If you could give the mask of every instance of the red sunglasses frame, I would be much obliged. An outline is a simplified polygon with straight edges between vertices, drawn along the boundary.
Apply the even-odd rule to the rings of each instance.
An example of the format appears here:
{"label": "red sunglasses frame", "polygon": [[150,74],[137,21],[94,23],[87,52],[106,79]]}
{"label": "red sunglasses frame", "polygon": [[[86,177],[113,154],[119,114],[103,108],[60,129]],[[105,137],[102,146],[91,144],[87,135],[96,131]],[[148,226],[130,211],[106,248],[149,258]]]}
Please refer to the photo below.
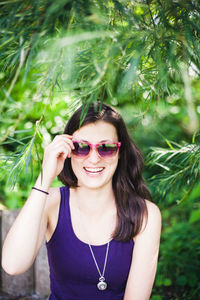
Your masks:
{"label": "red sunglasses frame", "polygon": [[103,158],[106,157],[111,157],[115,155],[113,154],[114,155],[101,156],[101,155],[98,151],[98,146],[106,144],[113,144],[117,146],[117,149],[116,154],[119,149],[121,145],[121,142],[104,142],[96,144],[92,144],[84,141],[72,140],[73,143],[82,143],[87,145],[90,146],[90,150],[89,150],[88,154],[84,155],[78,155],[73,153],[73,149],[72,152],[73,154],[79,157],[86,157],[90,154],[91,150],[95,149],[95,150],[98,154],[99,156]]}

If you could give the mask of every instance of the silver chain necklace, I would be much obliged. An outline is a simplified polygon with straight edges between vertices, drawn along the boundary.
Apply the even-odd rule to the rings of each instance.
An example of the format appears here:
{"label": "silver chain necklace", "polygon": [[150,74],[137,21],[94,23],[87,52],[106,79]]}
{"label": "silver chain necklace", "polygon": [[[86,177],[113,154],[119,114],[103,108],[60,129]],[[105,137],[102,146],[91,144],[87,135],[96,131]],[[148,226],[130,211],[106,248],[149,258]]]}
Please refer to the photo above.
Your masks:
{"label": "silver chain necklace", "polygon": [[[109,249],[110,241],[107,244],[105,259],[104,263],[103,272],[101,273],[95,257],[94,253],[92,249],[92,247],[90,243],[88,243],[89,248],[93,258],[95,264],[98,272],[100,276],[99,278],[99,282],[97,284],[98,289],[102,291],[107,289],[107,283],[105,281],[105,277],[104,277],[107,261]],[[81,210],[80,209],[78,204],[79,215],[80,215],[81,222],[86,233],[88,233],[87,232],[84,225],[82,218]]]}
{"label": "silver chain necklace", "polygon": [[101,290],[105,290],[107,287],[107,283],[105,281],[105,277],[104,277],[106,266],[108,254],[110,241],[109,243],[108,241],[107,245],[105,259],[104,263],[103,272],[101,273],[95,257],[94,253],[90,244],[88,244],[94,261],[99,274],[100,275],[98,284],[97,285],[98,289]]}

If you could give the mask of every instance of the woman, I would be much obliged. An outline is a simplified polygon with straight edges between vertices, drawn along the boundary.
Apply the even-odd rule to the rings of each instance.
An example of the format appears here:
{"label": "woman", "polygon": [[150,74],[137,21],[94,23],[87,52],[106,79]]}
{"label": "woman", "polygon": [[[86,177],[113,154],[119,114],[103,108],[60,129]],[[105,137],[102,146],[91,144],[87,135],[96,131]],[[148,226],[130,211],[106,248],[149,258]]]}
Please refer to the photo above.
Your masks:
{"label": "woman", "polygon": [[[140,152],[129,136],[127,129],[120,115],[111,107],[105,104],[91,104],[85,118],[82,120],[83,111],[82,106],[74,113],[68,122],[63,134],[55,137],[53,141],[45,148],[43,161],[42,174],[38,178],[29,197],[8,234],[3,247],[2,264],[6,272],[13,275],[25,272],[32,264],[45,237],[50,268],[51,294],[49,300],[95,300],[99,299],[112,300],[147,300],[150,296],[156,271],[161,227],[161,218],[159,210],[156,205],[145,199],[150,198],[149,192],[143,181],[141,173],[143,165],[143,161]],[[64,185],[60,188],[50,188],[51,183],[57,175]]]}

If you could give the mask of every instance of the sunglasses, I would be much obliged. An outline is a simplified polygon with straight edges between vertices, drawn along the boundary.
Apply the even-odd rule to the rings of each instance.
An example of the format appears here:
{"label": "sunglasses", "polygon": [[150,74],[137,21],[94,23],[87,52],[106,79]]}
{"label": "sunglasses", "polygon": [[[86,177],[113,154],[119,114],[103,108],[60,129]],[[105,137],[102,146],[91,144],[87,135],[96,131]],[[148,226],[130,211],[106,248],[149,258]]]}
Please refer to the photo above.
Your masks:
{"label": "sunglasses", "polygon": [[86,142],[78,141],[73,141],[74,147],[74,148],[72,151],[73,154],[79,157],[84,157],[88,156],[91,150],[91,149],[95,149],[98,153],[100,157],[104,158],[108,158],[113,156],[116,155],[117,152],[121,145],[121,142],[114,143],[110,143],[106,142],[107,143],[91,144]]}

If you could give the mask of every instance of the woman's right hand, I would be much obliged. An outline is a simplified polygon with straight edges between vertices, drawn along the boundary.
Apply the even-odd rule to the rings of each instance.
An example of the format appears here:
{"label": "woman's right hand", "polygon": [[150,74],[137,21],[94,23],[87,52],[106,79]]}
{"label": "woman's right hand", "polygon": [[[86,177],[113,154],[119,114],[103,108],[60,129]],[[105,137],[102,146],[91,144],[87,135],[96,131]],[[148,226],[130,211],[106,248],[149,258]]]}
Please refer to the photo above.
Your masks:
{"label": "woman's right hand", "polygon": [[65,159],[69,158],[71,157],[71,153],[74,148],[74,146],[72,140],[72,136],[67,134],[63,134],[61,135],[57,135],[49,145],[45,148],[42,166],[43,172],[43,178],[51,184],[51,183],[55,177],[59,175],[62,170],[64,166]]}

